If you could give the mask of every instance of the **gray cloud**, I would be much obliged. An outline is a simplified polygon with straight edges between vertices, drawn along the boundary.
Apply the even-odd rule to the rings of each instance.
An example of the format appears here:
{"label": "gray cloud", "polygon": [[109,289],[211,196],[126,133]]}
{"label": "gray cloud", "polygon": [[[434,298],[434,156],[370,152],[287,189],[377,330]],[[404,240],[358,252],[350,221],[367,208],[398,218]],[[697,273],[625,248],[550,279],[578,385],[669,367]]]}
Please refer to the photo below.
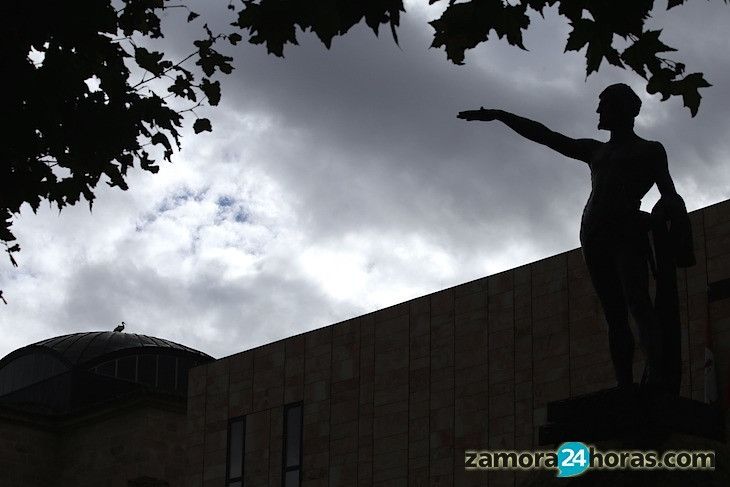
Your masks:
{"label": "gray cloud", "polygon": [[[285,60],[268,56],[261,46],[240,45],[234,48],[237,70],[223,81],[222,105],[205,113],[213,120],[214,133],[184,138],[184,150],[156,176],[134,173],[127,193],[100,188],[93,216],[80,206],[59,216],[50,211],[22,215],[15,227],[24,247],[19,271],[1,263],[2,286],[12,304],[0,312],[0,328],[14,338],[1,344],[0,355],[45,336],[89,329],[110,329],[123,318],[133,331],[171,338],[219,357],[578,246],[579,215],[591,188],[588,167],[522,139],[498,123],[467,123],[455,118],[458,111],[482,105],[506,109],[539,121],[572,137],[608,138],[596,130],[596,96],[608,83],[628,81],[645,100],[638,133],[666,144],[673,175],[691,210],[729,197],[727,91],[730,75],[724,31],[730,12],[725,5],[686,5],[654,20],[665,25],[666,43],[682,48],[677,55],[693,71],[704,71],[715,87],[705,90],[699,115],[693,120],[677,99],[664,104],[643,92],[642,80],[627,71],[606,67],[586,80],[583,55],[563,52],[568,27],[549,9],[545,21],[534,15],[524,52],[496,40],[467,53],[467,66],[449,65],[442,50],[427,49],[431,35],[423,10],[405,15],[398,49],[385,31],[377,39],[361,25],[327,50],[309,34],[300,35],[300,45],[287,48]],[[225,26],[225,12],[214,11],[212,25]],[[170,45],[194,39],[184,28]]]}

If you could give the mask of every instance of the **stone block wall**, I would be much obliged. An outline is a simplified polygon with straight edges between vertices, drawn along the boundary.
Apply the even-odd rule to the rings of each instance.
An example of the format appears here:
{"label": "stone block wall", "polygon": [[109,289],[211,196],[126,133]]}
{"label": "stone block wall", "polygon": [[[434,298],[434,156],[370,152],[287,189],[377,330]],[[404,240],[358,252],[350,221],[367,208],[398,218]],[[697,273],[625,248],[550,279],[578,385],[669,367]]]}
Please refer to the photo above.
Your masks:
{"label": "stone block wall", "polygon": [[[241,353],[191,370],[188,409],[190,441],[188,487],[216,487],[225,485],[226,441],[228,419],[247,415],[244,473],[247,486],[281,486],[283,408],[287,403],[303,402],[303,486],[512,486],[521,480],[521,472],[464,472],[465,449],[536,449],[538,427],[546,421],[546,403],[616,385],[608,349],[606,325],[579,248],[539,261]],[[678,270],[683,356],[682,396],[704,399],[704,353],[708,323],[715,354],[723,401],[727,401],[730,378],[730,297],[708,301],[708,285],[730,278],[730,200],[691,213],[698,266]],[[643,358],[637,343],[634,372],[637,382],[643,369]]]}
{"label": "stone block wall", "polygon": [[129,487],[131,481],[145,477],[167,482],[170,487],[182,484],[186,476],[186,438],[187,422],[184,410],[172,410],[153,404],[142,404],[118,410],[107,411],[103,414],[78,418],[71,423],[60,425],[58,429],[58,470],[51,485],[74,487]]}
{"label": "stone block wall", "polygon": [[58,469],[58,436],[50,429],[42,424],[35,424],[26,420],[13,412],[0,411],[0,486],[11,487],[43,487],[54,484]]}
{"label": "stone block wall", "polygon": [[142,402],[134,404],[121,404],[70,418],[44,418],[7,411],[0,411],[0,487],[45,487],[49,486],[70,487],[130,487],[130,482],[139,479],[157,479],[171,487],[183,485],[188,473],[186,457],[188,425],[184,408],[178,399],[170,407],[167,402]]}

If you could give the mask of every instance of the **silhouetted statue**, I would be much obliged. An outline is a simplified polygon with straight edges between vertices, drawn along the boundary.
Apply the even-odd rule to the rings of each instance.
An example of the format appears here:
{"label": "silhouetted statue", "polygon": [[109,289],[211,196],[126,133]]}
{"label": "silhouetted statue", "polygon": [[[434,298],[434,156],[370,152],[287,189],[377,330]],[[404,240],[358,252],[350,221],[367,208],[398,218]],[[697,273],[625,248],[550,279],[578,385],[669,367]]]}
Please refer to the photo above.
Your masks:
{"label": "silhouetted statue", "polygon": [[[610,140],[604,143],[590,138],[574,139],[550,130],[540,123],[501,110],[483,109],[460,112],[457,117],[469,121],[501,121],[523,137],[544,145],[564,155],[587,163],[590,167],[592,190],[582,216],[580,236],[584,258],[594,287],[602,305],[609,328],[609,347],[619,387],[631,386],[634,380],[632,371],[634,340],[628,319],[628,310],[632,313],[638,328],[640,342],[646,358],[646,367],[642,380],[650,385],[678,390],[679,373],[676,364],[680,364],[678,332],[676,336],[677,346],[663,347],[664,336],[657,316],[666,314],[654,309],[649,292],[647,264],[651,255],[647,232],[649,228],[648,215],[640,210],[641,200],[655,183],[661,195],[662,219],[666,213],[683,216],[688,224],[684,203],[677,193],[668,169],[667,155],[661,143],[643,139],[634,132],[634,120],[640,111],[641,100],[627,84],[613,84],[600,93],[597,111],[599,115],[598,129],[610,130]],[[662,348],[671,348],[672,360],[662,356]],[[670,386],[665,377],[668,368],[672,377]],[[668,280],[673,280],[675,267],[671,267]],[[670,284],[676,296],[676,280]],[[677,331],[679,324],[677,311]]]}

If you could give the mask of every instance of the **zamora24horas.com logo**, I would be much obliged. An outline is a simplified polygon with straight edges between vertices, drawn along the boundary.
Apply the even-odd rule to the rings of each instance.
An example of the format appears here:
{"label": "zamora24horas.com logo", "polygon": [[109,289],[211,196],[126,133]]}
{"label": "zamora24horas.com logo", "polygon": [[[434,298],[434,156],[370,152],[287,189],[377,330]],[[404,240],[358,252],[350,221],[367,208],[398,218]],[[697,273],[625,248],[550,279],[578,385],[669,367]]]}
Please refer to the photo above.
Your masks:
{"label": "zamora24horas.com logo", "polygon": [[465,470],[517,470],[556,469],[558,477],[570,477],[582,474],[589,469],[615,470],[620,469],[647,470],[659,469],[682,470],[715,470],[715,452],[710,450],[687,451],[681,450],[668,450],[660,453],[652,450],[613,450],[601,451],[581,442],[565,442],[554,451],[540,451],[474,450],[465,452]]}

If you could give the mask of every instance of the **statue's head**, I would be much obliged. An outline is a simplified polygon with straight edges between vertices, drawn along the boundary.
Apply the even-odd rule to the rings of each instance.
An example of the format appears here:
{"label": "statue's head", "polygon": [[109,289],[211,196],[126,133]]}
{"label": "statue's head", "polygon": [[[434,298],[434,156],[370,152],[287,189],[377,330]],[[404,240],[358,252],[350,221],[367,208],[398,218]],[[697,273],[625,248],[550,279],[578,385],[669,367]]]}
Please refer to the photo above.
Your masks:
{"label": "statue's head", "polygon": [[639,114],[641,106],[641,100],[638,96],[627,84],[620,83],[607,86],[599,96],[599,104],[596,111],[599,115],[599,119],[598,128],[609,130],[628,126],[633,127],[635,117]]}

